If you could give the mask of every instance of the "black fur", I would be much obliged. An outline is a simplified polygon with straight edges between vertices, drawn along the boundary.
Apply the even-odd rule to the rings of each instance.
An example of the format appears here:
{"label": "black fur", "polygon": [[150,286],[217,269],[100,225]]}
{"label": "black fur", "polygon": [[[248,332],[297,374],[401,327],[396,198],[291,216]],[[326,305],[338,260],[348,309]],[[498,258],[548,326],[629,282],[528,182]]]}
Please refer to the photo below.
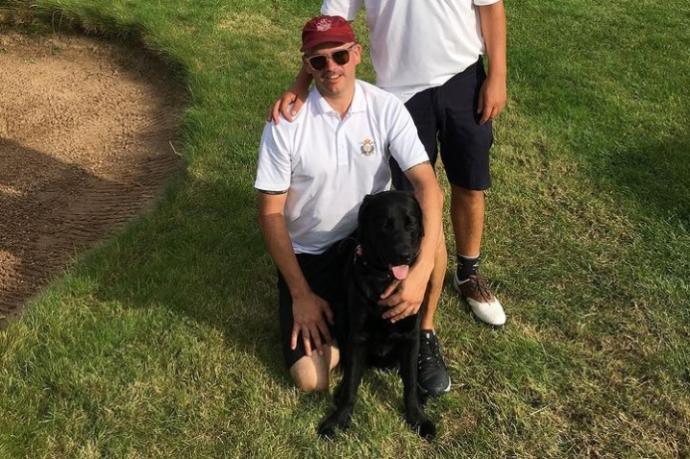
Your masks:
{"label": "black fur", "polygon": [[349,425],[358,387],[366,364],[389,367],[398,364],[404,387],[403,394],[406,422],[424,438],[432,439],[436,432],[435,425],[425,416],[417,388],[417,361],[419,349],[420,325],[420,314],[408,317],[393,324],[381,317],[387,308],[378,304],[379,297],[394,279],[390,266],[411,265],[417,256],[423,234],[422,211],[417,201],[411,193],[399,191],[389,191],[366,196],[359,210],[358,229],[359,248],[352,248],[352,260],[347,269],[347,321],[340,321],[343,325],[336,331],[341,346],[341,356],[343,379],[335,393],[336,410],[319,425],[318,432],[322,437],[331,437],[337,428],[344,429]]}

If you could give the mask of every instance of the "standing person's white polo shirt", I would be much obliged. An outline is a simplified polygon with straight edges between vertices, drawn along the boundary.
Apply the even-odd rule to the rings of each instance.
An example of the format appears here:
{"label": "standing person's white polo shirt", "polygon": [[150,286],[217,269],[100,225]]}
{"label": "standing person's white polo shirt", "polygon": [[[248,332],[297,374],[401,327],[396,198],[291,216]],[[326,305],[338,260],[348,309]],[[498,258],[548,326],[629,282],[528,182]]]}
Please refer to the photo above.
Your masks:
{"label": "standing person's white polo shirt", "polygon": [[428,156],[418,137],[413,121],[402,103],[394,96],[368,83],[357,80],[353,99],[347,114],[342,118],[313,87],[303,108],[292,123],[267,123],[262,136],[255,186],[259,191],[288,192],[285,210],[285,219],[295,253],[320,254],[334,243],[348,236],[356,229],[359,207],[365,195],[390,189],[391,181],[388,159],[392,155],[404,171],[414,166],[428,161]]}
{"label": "standing person's white polo shirt", "polygon": [[326,15],[339,15],[352,22],[363,4],[366,10],[372,62],[375,69],[378,86],[394,94],[406,102],[415,94],[429,88],[443,85],[448,80],[476,62],[485,50],[478,13],[475,7],[495,4],[498,0],[382,0],[323,0],[321,12]]}

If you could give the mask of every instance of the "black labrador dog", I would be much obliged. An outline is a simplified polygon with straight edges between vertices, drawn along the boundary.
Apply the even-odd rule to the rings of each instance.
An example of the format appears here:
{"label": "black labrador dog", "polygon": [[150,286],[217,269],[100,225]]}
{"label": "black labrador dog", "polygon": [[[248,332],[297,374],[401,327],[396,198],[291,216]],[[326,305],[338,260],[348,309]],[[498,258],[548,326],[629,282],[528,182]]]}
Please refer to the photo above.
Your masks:
{"label": "black labrador dog", "polygon": [[420,324],[420,313],[393,323],[381,317],[387,308],[378,304],[380,295],[395,279],[404,280],[419,251],[423,234],[422,211],[415,197],[409,192],[387,191],[366,196],[360,208],[358,218],[358,246],[352,248],[352,260],[346,268],[347,296],[347,320],[338,322],[342,325],[335,331],[341,346],[343,378],[335,393],[335,411],[322,421],[317,432],[323,437],[332,437],[337,428],[344,429],[349,425],[358,387],[365,367],[369,364],[385,367],[398,365],[404,388],[403,398],[407,423],[423,437],[430,440],[435,436],[436,428],[424,413],[417,386],[417,363],[419,348]]}

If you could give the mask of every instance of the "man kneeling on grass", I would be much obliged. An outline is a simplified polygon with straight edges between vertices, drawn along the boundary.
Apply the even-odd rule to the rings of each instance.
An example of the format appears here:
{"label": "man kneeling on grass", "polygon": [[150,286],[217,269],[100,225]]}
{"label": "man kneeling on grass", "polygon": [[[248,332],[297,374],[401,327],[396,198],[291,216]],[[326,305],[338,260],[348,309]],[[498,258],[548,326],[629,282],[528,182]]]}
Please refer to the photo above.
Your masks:
{"label": "man kneeling on grass", "polygon": [[446,266],[434,267],[434,256],[440,240],[443,197],[426,153],[409,114],[402,103],[392,95],[356,78],[355,70],[361,59],[361,49],[348,22],[339,16],[319,16],[307,22],[302,31],[303,59],[315,83],[302,109],[292,123],[266,124],[261,141],[255,187],[258,191],[259,219],[267,248],[278,269],[279,312],[283,353],[292,378],[300,389],[307,391],[328,389],[329,371],[339,362],[339,351],[331,336],[335,321],[345,317],[337,311],[345,305],[343,270],[345,253],[338,252],[338,243],[356,230],[358,208],[365,195],[390,189],[391,177],[388,162],[391,155],[398,162],[412,184],[423,213],[424,236],[420,253],[405,280],[394,281],[382,296],[381,304],[389,307],[383,316],[394,322],[418,312],[428,289],[441,289],[434,281]]}

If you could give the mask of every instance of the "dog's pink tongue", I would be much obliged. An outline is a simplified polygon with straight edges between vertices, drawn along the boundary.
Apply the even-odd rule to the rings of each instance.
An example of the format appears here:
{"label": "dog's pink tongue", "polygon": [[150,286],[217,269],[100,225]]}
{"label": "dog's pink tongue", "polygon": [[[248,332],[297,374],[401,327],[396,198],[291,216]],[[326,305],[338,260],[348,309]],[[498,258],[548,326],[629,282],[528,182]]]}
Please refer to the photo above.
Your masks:
{"label": "dog's pink tongue", "polygon": [[409,270],[409,265],[398,265],[400,266],[395,266],[391,267],[391,270],[394,276],[397,280],[403,280],[407,277]]}

